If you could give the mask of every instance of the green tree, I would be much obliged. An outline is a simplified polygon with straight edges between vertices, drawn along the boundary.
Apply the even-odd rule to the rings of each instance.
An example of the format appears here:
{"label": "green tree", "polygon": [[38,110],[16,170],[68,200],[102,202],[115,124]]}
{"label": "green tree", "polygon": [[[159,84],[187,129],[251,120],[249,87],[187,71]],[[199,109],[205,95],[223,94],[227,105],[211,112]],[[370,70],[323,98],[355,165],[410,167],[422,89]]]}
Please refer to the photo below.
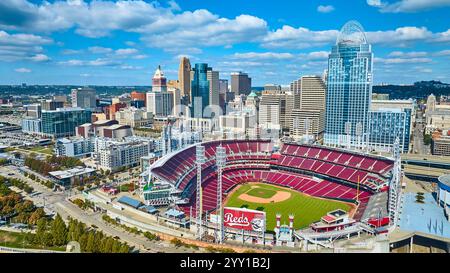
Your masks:
{"label": "green tree", "polygon": [[59,214],[57,214],[57,215],[53,221],[51,231],[53,235],[53,244],[58,246],[65,245],[67,242],[67,229],[66,225],[63,220]]}
{"label": "green tree", "polygon": [[94,252],[95,248],[95,241],[94,232],[89,232],[87,239],[86,247],[85,251],[88,252]]}
{"label": "green tree", "polygon": [[44,245],[45,237],[47,226],[47,222],[45,218],[42,218],[37,221],[36,237],[35,235],[36,240],[34,241],[39,244]]}

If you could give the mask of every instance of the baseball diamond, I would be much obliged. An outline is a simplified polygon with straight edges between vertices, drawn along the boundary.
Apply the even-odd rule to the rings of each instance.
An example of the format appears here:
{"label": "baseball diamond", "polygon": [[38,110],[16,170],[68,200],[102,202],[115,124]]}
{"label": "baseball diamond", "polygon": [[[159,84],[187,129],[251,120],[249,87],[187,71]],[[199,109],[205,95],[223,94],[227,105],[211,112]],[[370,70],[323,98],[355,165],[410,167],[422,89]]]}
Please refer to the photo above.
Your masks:
{"label": "baseball diamond", "polygon": [[[337,209],[342,209],[348,212],[353,209],[353,205],[349,203],[314,197],[286,188],[263,183],[247,183],[238,186],[229,194],[225,201],[225,206],[230,207],[238,207],[266,211],[266,231],[273,231],[276,224],[276,213],[282,213],[281,222],[288,223],[288,214],[295,214],[294,227],[296,229],[303,228],[308,226],[312,223],[317,221],[328,212]],[[264,202],[264,199],[270,199],[277,195],[277,193],[289,193],[288,198],[277,200],[273,200],[269,202]],[[251,201],[247,199],[243,200],[242,196],[256,197],[256,199]]]}

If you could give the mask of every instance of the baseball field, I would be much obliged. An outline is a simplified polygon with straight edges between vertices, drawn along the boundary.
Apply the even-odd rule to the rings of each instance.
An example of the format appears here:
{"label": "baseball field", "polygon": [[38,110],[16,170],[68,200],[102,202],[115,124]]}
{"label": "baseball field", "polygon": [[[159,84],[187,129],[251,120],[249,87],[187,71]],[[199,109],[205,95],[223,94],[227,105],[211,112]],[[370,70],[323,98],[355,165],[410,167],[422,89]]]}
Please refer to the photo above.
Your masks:
{"label": "baseball field", "polygon": [[289,214],[294,214],[294,228],[297,229],[307,227],[312,223],[317,221],[328,212],[337,209],[342,209],[349,212],[352,208],[352,205],[346,203],[314,197],[286,188],[263,183],[247,183],[237,187],[230,193],[225,201],[225,206],[231,207],[245,208],[266,211],[266,230],[273,231],[276,224],[276,213],[281,213],[281,224],[288,224],[288,218]]}

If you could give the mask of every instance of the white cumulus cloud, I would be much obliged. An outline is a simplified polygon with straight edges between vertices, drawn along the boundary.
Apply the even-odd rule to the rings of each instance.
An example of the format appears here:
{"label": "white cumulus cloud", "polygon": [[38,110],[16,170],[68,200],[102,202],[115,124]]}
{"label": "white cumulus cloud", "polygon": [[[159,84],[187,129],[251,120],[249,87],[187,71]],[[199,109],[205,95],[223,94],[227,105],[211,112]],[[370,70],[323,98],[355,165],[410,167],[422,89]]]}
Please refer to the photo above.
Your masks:
{"label": "white cumulus cloud", "polygon": [[18,68],[14,70],[15,72],[22,73],[28,73],[32,72],[32,70],[27,68]]}
{"label": "white cumulus cloud", "polygon": [[317,11],[321,13],[328,13],[334,11],[335,8],[331,5],[320,5],[317,7]]}

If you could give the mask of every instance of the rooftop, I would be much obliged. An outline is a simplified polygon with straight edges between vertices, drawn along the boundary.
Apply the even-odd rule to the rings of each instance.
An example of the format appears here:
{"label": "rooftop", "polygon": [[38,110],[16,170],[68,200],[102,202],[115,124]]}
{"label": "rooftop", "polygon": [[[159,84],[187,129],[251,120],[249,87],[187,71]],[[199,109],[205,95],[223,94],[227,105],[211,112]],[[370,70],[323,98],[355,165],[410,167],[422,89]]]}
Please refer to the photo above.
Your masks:
{"label": "rooftop", "polygon": [[138,208],[142,206],[142,203],[138,200],[131,198],[127,196],[123,196],[119,198],[118,201],[120,203],[128,205],[137,209]]}
{"label": "rooftop", "polygon": [[404,196],[404,203],[400,217],[399,226],[401,230],[410,231],[417,231],[437,236],[450,238],[450,222],[448,222],[444,214],[443,208],[439,207],[431,193],[424,193],[424,202],[423,204],[415,202],[415,193],[406,193]]}
{"label": "rooftop", "polygon": [[61,179],[72,178],[70,177],[81,175],[90,173],[95,172],[95,169],[86,167],[86,168],[78,166],[74,168],[62,171],[59,171],[49,172],[50,175],[56,177],[57,179]]}
{"label": "rooftop", "polygon": [[342,27],[337,39],[336,44],[347,44],[352,45],[367,44],[367,40],[363,28],[359,22],[352,20],[348,22]]}

